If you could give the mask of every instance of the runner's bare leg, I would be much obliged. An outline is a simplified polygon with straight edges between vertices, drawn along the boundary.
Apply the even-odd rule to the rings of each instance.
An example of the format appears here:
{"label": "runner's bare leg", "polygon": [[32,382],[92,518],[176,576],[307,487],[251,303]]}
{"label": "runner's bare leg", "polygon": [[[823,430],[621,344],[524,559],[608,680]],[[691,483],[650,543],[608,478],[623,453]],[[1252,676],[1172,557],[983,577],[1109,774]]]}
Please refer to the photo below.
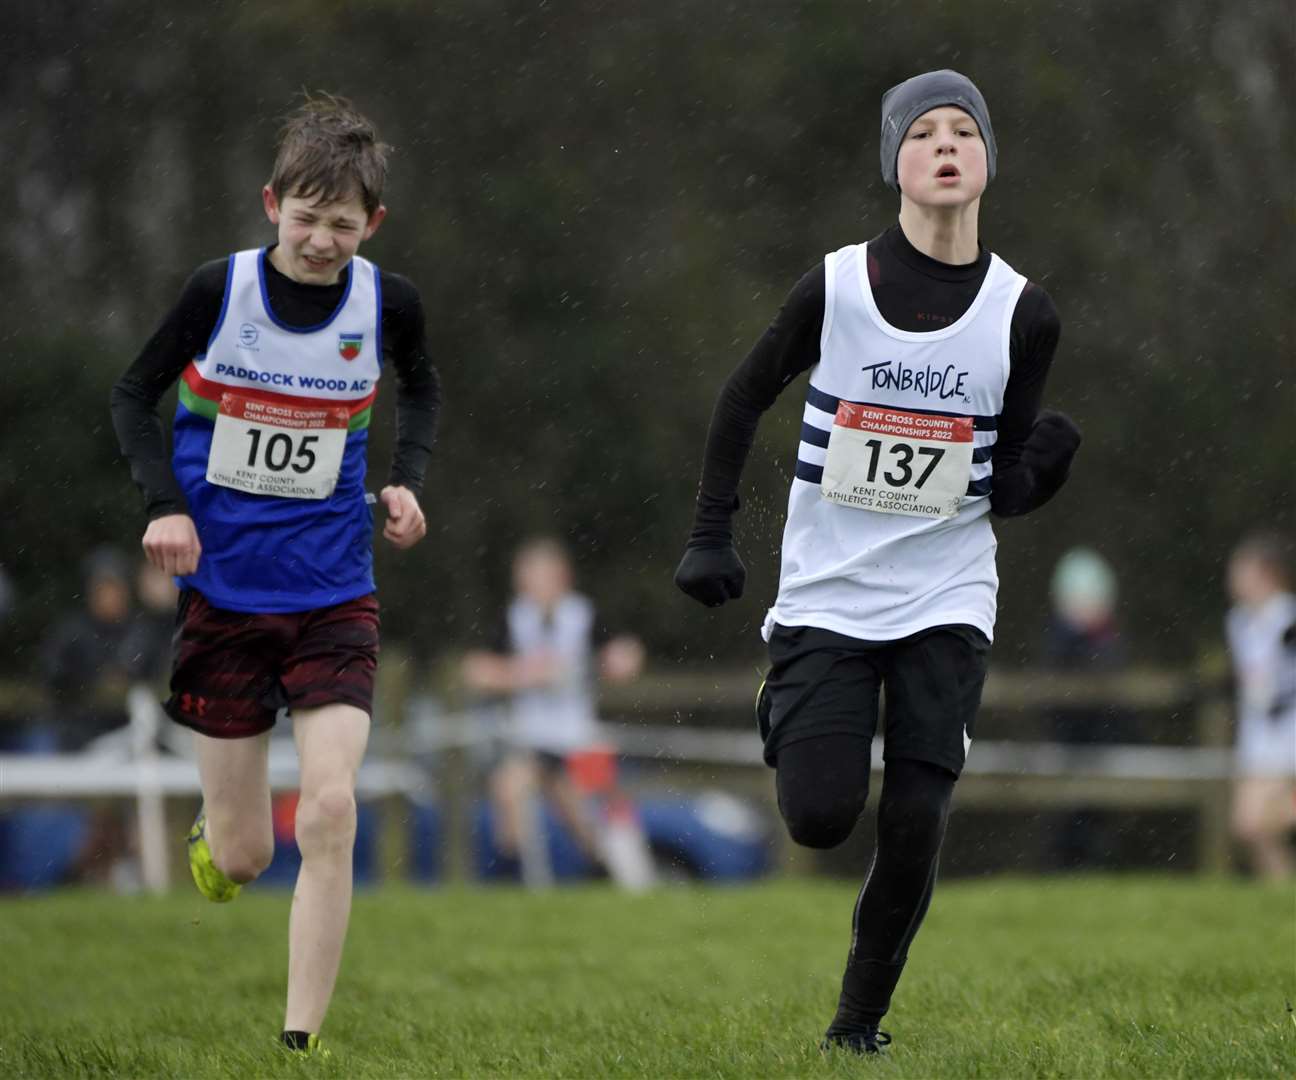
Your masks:
{"label": "runner's bare leg", "polygon": [[213,738],[194,732],[193,737],[197,756],[207,822],[207,841],[217,868],[235,882],[246,883],[255,879],[269,864],[273,856],[274,842],[268,774],[269,733],[238,739]]}
{"label": "runner's bare leg", "polygon": [[493,772],[489,784],[495,811],[495,841],[501,852],[511,858],[517,858],[523,845],[524,821],[527,811],[527,800],[532,798],[536,783],[536,768],[529,758],[511,754]]}
{"label": "runner's bare leg", "polygon": [[591,861],[601,865],[603,861],[596,824],[592,817],[590,809],[585,798],[565,773],[554,773],[546,776],[543,782],[544,791],[555,806],[561,818],[584,855]]}
{"label": "runner's bare leg", "polygon": [[1296,819],[1290,781],[1282,777],[1253,777],[1240,778],[1235,787],[1233,811],[1233,831],[1247,849],[1254,869],[1261,878],[1280,880],[1291,877],[1296,866],[1292,856],[1288,838]]}
{"label": "runner's bare leg", "polygon": [[371,722],[366,712],[351,705],[333,704],[294,712],[293,723],[301,770],[301,790],[296,819],[296,839],[302,858],[290,915],[288,992],[284,1030],[319,1033],[333,991],[349,919],[352,894],[352,857],[356,826],[355,779],[364,754]]}

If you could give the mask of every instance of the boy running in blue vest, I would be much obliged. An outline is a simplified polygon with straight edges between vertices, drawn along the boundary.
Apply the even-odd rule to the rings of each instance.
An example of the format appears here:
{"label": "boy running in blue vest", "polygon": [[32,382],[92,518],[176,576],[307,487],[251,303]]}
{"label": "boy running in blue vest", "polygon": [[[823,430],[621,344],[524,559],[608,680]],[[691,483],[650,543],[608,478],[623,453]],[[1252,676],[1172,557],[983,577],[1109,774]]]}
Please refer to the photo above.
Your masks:
{"label": "boy running in blue vest", "polygon": [[[389,482],[378,495],[387,515],[382,535],[400,550],[414,546],[427,531],[418,500],[434,434],[440,387],[426,350],[422,302],[409,280],[380,270],[356,253],[382,222],[387,150],[370,123],[342,98],[310,98],[286,121],[263,202],[278,242],[207,263],[194,272],[177,303],[113,390],[111,415],[150,519],[142,543],[150,563],[178,577],[181,588],[168,713],[194,732],[204,805],[189,837],[189,860],[198,889],[211,901],[230,901],[269,865],[274,845],[267,766],[269,732],[281,707],[290,713],[302,774],[295,833],[302,859],[290,917],[287,1004],[281,1041],[291,1050],[313,1051],[335,982],[350,910],[356,778],[368,738],[380,622],[372,570],[372,514],[365,493],[367,426],[385,362],[397,375],[397,441]],[[179,380],[170,462],[156,403]]]}
{"label": "boy running in blue vest", "polygon": [[724,386],[712,417],[692,534],[675,578],[682,591],[710,607],[741,596],[746,572],[731,539],[738,482],[760,416],[796,376],[810,373],[783,541],[779,592],[763,626],[772,664],[758,699],[758,717],[783,816],[794,841],[815,848],[834,848],[850,835],[865,806],[881,688],[886,687],[885,759],[874,860],[858,898],[837,1012],[824,1044],[872,1054],[891,1040],[878,1029],[931,896],[953,789],[971,742],[996,612],[995,540],[988,514],[1019,515],[1039,508],[1062,486],[1079,441],[1079,430],[1062,414],[1038,411],[1061,325],[1049,295],[978,244],[980,196],[996,171],[996,145],[985,100],[969,79],[949,70],[915,76],[888,91],[882,102],[881,161],[883,179],[900,194],[899,223],[868,242],[832,252],[796,285],[772,325]]}

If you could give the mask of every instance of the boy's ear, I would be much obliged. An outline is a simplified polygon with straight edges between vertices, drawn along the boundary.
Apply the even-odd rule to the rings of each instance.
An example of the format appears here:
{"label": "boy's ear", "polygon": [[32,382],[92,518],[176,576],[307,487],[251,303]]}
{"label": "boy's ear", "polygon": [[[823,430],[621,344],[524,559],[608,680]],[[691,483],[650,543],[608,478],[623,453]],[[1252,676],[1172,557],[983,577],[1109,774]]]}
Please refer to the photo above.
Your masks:
{"label": "boy's ear", "polygon": [[280,210],[277,198],[269,184],[263,187],[262,195],[263,197],[263,206],[267,217],[271,223],[277,226],[279,224]]}
{"label": "boy's ear", "polygon": [[387,208],[380,204],[369,217],[362,237],[362,241],[366,241],[371,238],[378,229],[387,214]]}

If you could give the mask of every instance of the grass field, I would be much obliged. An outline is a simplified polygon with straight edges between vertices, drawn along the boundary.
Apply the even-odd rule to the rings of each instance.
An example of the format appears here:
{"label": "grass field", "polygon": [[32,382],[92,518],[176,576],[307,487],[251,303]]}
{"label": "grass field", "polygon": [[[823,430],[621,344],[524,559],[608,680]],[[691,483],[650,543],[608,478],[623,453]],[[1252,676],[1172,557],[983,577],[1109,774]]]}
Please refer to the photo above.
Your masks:
{"label": "grass field", "polygon": [[820,1054],[815,1046],[834,1005],[854,890],[840,884],[789,881],[749,888],[672,890],[632,899],[595,886],[534,896],[510,889],[418,892],[394,886],[358,896],[339,991],[325,1031],[331,1060],[289,1060],[272,1043],[281,1018],[288,895],[256,890],[227,907],[215,907],[186,892],[161,900],[81,893],[0,902],[0,1076],[668,1076],[733,1077],[799,1076],[974,1077],[1247,1077],[1296,1075],[1296,1025],[1286,1003],[1296,999],[1296,894],[1237,882],[1160,878],[1045,879],[1001,879],[942,885],[885,1024],[896,1040],[886,1061]]}

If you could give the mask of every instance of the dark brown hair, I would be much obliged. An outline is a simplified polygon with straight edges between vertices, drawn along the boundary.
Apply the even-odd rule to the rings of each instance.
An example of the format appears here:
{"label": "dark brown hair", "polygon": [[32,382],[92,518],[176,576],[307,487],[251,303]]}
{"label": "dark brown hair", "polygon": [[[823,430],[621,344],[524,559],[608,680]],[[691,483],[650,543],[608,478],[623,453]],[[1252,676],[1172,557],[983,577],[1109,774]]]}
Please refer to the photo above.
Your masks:
{"label": "dark brown hair", "polygon": [[269,184],[277,199],[292,196],[327,203],[359,196],[367,214],[372,215],[380,204],[386,176],[387,156],[391,148],[379,140],[374,125],[345,98],[321,92],[304,94],[303,104],[285,118],[280,131],[276,158]]}

